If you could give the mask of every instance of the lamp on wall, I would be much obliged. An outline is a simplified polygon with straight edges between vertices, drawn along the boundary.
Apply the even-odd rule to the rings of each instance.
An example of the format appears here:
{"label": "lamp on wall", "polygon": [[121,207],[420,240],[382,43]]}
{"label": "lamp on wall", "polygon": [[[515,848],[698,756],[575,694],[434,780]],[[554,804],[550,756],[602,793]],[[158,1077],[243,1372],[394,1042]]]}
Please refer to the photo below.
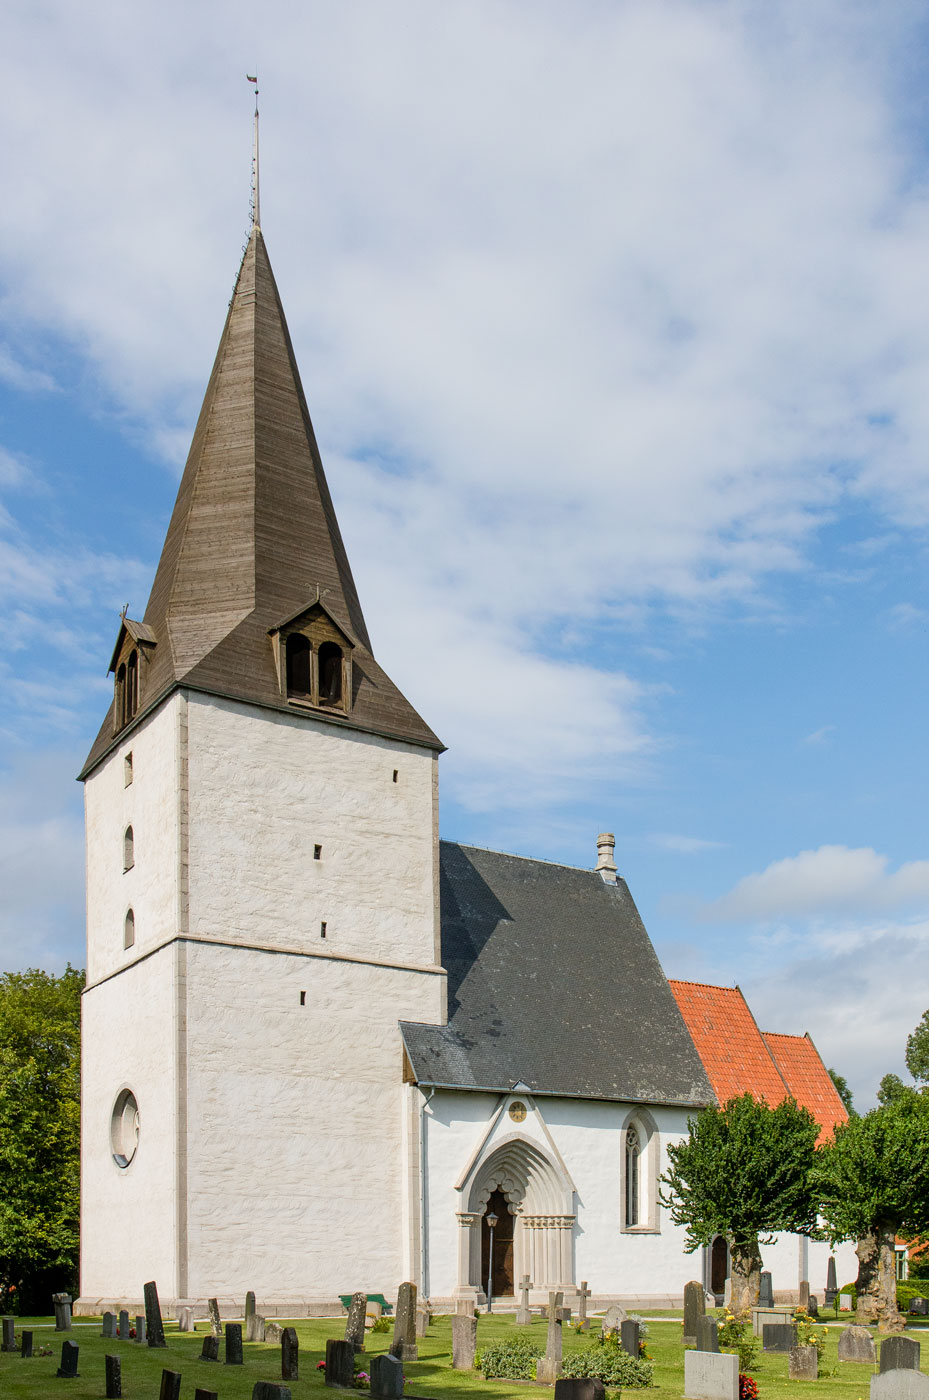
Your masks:
{"label": "lamp on wall", "polygon": [[494,1246],[494,1230],[498,1222],[498,1217],[492,1211],[485,1216],[489,1230],[488,1269],[487,1286],[487,1312],[492,1313],[493,1250]]}

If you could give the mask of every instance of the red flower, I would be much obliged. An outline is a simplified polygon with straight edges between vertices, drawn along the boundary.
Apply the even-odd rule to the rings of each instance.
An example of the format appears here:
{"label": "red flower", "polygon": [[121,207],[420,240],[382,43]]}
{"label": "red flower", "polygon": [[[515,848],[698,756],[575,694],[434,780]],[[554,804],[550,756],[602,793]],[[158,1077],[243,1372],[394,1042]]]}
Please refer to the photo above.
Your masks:
{"label": "red flower", "polygon": [[753,1378],[746,1374],[740,1372],[739,1377],[739,1400],[758,1400],[758,1396],[757,1383]]}
{"label": "red flower", "polygon": [[326,1368],[326,1364],[324,1360],[320,1360],[317,1364],[316,1369],[319,1370],[325,1371]]}

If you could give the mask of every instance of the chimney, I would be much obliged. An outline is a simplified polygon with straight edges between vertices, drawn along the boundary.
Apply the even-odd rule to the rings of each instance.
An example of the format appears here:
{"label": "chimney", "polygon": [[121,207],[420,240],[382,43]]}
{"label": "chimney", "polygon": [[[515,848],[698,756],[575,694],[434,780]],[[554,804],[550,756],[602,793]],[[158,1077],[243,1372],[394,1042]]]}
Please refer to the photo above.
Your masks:
{"label": "chimney", "polygon": [[614,858],[615,838],[612,833],[601,833],[597,839],[597,860],[596,871],[600,873],[604,882],[616,885],[617,869]]}

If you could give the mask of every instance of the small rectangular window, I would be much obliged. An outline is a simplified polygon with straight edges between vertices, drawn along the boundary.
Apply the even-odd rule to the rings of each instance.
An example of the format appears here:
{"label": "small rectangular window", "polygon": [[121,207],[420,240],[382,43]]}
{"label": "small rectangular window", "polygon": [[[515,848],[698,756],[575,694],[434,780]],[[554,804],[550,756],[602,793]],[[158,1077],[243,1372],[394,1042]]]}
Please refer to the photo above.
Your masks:
{"label": "small rectangular window", "polygon": [[320,937],[325,939],[327,935],[327,923],[323,921],[320,926]]}
{"label": "small rectangular window", "polygon": [[316,844],[314,847],[314,860],[320,860],[321,858],[322,848],[320,844]]}
{"label": "small rectangular window", "polygon": [[133,754],[130,752],[124,756],[124,786],[130,786],[133,780]]}
{"label": "small rectangular window", "polygon": [[398,780],[398,770],[394,769],[393,772],[393,776],[392,781],[397,784]]}

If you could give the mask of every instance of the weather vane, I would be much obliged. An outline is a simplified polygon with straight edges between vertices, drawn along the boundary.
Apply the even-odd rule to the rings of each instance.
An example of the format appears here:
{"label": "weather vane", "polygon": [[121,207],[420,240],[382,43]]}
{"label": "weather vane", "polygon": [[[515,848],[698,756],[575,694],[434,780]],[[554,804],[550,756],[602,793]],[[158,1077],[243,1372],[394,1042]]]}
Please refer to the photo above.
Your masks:
{"label": "weather vane", "polygon": [[250,208],[252,227],[260,230],[259,160],[259,119],[258,96],[258,76],[246,75],[249,82],[254,85],[255,97],[252,172],[251,197],[251,204]]}

